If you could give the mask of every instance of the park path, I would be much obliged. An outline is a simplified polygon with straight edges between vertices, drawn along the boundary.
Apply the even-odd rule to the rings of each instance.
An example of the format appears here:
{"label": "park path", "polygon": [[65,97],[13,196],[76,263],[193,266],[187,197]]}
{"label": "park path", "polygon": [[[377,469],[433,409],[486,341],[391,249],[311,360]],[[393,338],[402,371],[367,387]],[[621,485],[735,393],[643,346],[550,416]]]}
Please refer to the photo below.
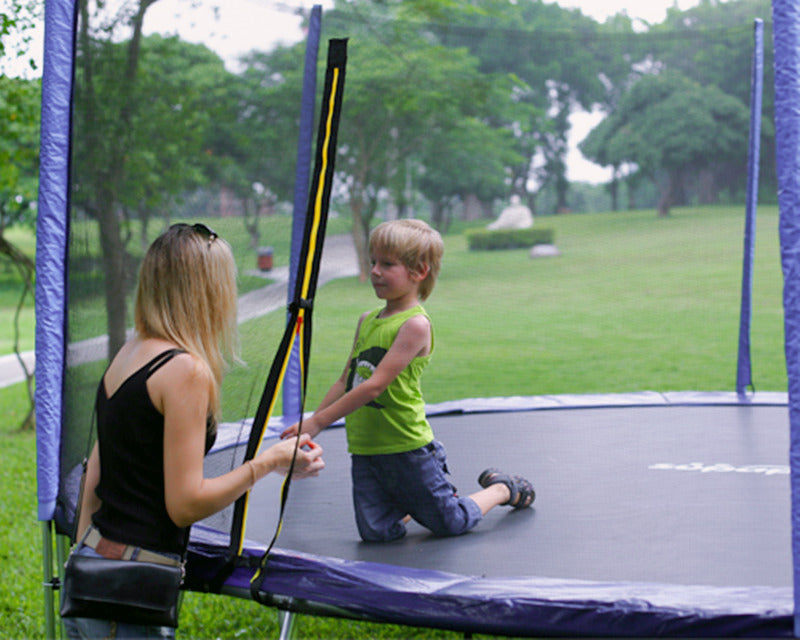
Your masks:
{"label": "park path", "polygon": [[[281,266],[264,273],[256,271],[248,272],[264,276],[272,280],[270,284],[242,295],[239,299],[239,322],[241,323],[266,314],[286,306],[289,277],[289,267]],[[334,279],[353,276],[359,273],[358,262],[352,236],[344,234],[326,237],[323,249],[321,266],[318,281],[318,288]],[[108,340],[106,335],[72,344],[68,346],[69,363],[77,365],[98,360],[106,357]],[[25,380],[24,372],[16,354],[0,356],[0,388],[16,384]],[[27,368],[31,371],[35,366],[35,353],[31,351],[21,354]]]}

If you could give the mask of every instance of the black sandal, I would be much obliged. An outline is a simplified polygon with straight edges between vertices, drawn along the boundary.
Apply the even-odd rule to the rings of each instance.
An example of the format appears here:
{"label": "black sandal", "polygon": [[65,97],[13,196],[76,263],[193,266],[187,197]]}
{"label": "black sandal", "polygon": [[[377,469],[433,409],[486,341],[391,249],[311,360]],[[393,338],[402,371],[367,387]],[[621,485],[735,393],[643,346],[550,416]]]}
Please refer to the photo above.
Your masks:
{"label": "black sandal", "polygon": [[515,509],[520,509],[525,508],[531,505],[535,499],[535,492],[530,482],[526,479],[518,475],[510,476],[495,468],[488,468],[481,473],[478,479],[479,485],[484,488],[500,483],[504,484],[509,488],[510,498],[507,502],[501,504],[510,506]]}

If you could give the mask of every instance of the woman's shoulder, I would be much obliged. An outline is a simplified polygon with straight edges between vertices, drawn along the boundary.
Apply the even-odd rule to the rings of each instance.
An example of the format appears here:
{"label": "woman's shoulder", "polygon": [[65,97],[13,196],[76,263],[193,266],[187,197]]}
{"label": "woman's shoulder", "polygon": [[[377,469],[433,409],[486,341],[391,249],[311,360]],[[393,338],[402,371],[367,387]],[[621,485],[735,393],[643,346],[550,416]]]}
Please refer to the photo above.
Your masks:
{"label": "woman's shoulder", "polygon": [[[182,349],[178,345],[166,340],[154,338],[134,339],[125,344],[114,359],[108,373],[115,377],[125,377],[144,368],[149,368],[151,372],[149,376],[166,381],[188,378],[198,380],[209,377],[210,372],[208,366],[198,357]],[[164,376],[156,375],[168,369],[168,375]]]}
{"label": "woman's shoulder", "polygon": [[[212,387],[214,378],[208,365],[199,357],[183,350],[173,345],[166,345],[162,342],[160,351],[154,348],[151,352],[156,364],[148,378],[148,388],[154,405],[163,413],[163,408],[168,398],[195,399],[199,402],[207,402],[207,397]],[[160,353],[166,357],[160,358]]]}
{"label": "woman's shoulder", "polygon": [[[209,367],[206,362],[196,355],[185,350],[171,343],[162,340],[152,345],[148,351],[159,370],[166,370],[166,375],[161,376],[168,382],[178,379],[187,379],[193,383],[211,379],[212,375]],[[154,375],[158,372],[154,371]]]}

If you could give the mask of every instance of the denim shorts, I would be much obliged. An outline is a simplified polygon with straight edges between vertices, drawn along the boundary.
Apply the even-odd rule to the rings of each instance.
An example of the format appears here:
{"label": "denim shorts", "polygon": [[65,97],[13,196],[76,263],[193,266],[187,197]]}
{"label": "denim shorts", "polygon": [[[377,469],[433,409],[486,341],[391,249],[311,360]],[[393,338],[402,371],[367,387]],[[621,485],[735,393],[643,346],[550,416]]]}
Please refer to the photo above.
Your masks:
{"label": "denim shorts", "polygon": [[[175,638],[175,629],[170,627],[154,626],[119,623],[114,621],[85,618],[62,618],[67,637],[71,640],[92,640],[101,639],[130,640],[171,640]],[[82,544],[74,553],[94,557],[102,557],[93,549]]]}
{"label": "denim shorts", "polygon": [[360,537],[366,541],[391,541],[405,536],[406,528],[402,521],[407,514],[438,536],[450,536],[459,535],[473,528],[482,518],[480,508],[471,498],[458,496],[447,478],[446,452],[442,444],[434,439],[430,444],[408,452],[393,454],[351,455],[351,471],[354,509]]}

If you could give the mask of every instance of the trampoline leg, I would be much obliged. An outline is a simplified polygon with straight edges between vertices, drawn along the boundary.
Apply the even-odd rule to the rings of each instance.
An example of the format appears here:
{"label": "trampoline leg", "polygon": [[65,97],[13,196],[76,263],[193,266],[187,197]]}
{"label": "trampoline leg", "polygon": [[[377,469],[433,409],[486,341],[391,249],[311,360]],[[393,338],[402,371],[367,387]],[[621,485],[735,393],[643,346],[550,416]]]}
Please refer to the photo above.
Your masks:
{"label": "trampoline leg", "polygon": [[44,521],[41,523],[42,539],[43,567],[43,577],[45,625],[45,639],[50,640],[55,639],[55,599],[54,592],[57,586],[54,580],[53,559],[53,542],[51,521]]}
{"label": "trampoline leg", "polygon": [[[70,537],[56,533],[55,537],[56,549],[56,567],[59,584],[63,584],[64,572],[64,568],[72,545]],[[60,637],[65,638],[66,634],[63,625],[63,620],[59,616],[61,633]],[[55,610],[61,610],[58,602]]]}
{"label": "trampoline leg", "polygon": [[294,624],[294,614],[290,611],[279,611],[279,617],[280,631],[279,640],[289,640],[293,638]]}

